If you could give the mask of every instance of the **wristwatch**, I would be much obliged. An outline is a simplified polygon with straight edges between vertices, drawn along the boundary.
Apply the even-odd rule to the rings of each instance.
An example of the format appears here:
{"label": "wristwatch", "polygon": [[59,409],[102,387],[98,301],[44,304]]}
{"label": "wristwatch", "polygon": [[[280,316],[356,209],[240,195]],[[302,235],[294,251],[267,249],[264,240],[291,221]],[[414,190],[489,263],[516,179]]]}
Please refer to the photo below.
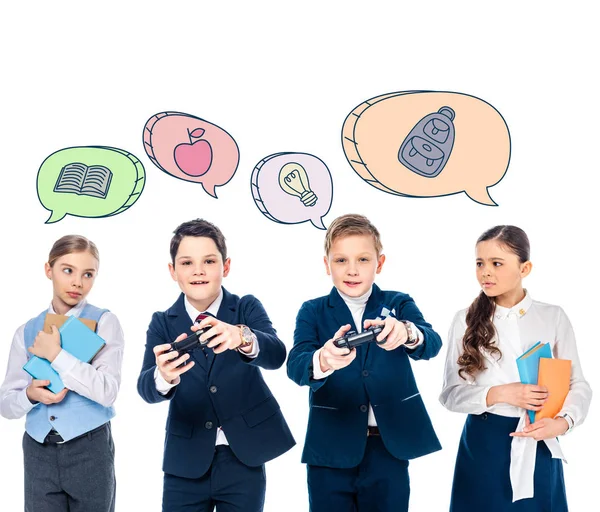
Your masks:
{"label": "wristwatch", "polygon": [[240,330],[240,334],[241,344],[236,348],[244,348],[249,346],[253,344],[257,339],[256,335],[252,331],[248,326],[241,324],[237,326]]}
{"label": "wristwatch", "polygon": [[407,321],[404,320],[400,321],[404,324],[407,331],[407,342],[404,344],[408,346],[413,345],[418,342],[418,337],[416,333],[413,329],[413,324]]}

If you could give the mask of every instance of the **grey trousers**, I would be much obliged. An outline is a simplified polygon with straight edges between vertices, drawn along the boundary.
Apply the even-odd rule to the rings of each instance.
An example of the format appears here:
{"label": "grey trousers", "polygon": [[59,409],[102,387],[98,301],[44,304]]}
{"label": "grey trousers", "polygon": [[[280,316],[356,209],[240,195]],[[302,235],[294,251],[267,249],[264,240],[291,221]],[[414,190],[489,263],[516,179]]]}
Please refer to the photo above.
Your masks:
{"label": "grey trousers", "polygon": [[83,436],[62,444],[40,444],[25,433],[23,439],[25,478],[25,512],[114,512],[116,487],[114,464],[114,446],[109,422],[103,426]]}

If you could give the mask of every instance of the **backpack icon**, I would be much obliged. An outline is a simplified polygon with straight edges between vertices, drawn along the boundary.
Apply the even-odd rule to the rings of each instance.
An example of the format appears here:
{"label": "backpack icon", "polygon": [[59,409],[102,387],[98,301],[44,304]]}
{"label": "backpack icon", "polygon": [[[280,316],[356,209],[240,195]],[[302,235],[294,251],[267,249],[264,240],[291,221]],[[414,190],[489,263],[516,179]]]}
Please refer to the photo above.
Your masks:
{"label": "backpack icon", "polygon": [[421,119],[412,129],[403,142],[398,153],[399,162],[421,176],[433,178],[440,174],[449,159],[453,147],[455,136],[455,128],[453,122],[455,114],[452,108],[445,106],[434,113],[429,114]]}

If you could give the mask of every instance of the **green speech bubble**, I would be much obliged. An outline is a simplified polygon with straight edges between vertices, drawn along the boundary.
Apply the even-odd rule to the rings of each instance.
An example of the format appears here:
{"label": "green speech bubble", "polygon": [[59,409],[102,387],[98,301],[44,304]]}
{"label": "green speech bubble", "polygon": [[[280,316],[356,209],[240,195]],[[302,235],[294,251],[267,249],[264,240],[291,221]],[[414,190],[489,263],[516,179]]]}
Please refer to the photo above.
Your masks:
{"label": "green speech bubble", "polygon": [[37,184],[37,191],[40,202],[48,210],[52,212],[46,223],[53,223],[62,220],[67,214],[80,217],[95,218],[116,215],[124,211],[134,204],[141,194],[145,183],[145,171],[141,161],[127,151],[116,148],[97,146],[85,146],[61,149],[46,158],[38,171]]}

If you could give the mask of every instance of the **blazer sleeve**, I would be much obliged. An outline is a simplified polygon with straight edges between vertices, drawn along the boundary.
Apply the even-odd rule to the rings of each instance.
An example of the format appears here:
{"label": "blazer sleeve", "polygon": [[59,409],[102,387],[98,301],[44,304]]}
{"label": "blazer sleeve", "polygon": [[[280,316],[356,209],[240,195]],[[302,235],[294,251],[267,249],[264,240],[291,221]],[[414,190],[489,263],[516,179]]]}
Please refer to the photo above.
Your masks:
{"label": "blazer sleeve", "polygon": [[399,304],[397,319],[404,320],[412,322],[423,334],[424,338],[423,343],[414,349],[404,348],[411,359],[418,360],[422,359],[427,360],[437,355],[441,349],[442,343],[440,335],[434,331],[431,325],[427,322],[411,297],[406,295],[404,300]]}
{"label": "blazer sleeve", "polygon": [[143,362],[142,369],[138,378],[137,386],[138,392],[145,401],[149,403],[158,403],[163,401],[172,399],[176,392],[178,386],[173,387],[166,395],[159,393],[156,387],[154,376],[156,366],[153,348],[158,345],[170,342],[164,320],[164,313],[156,312],[153,316],[147,332],[147,338]]}
{"label": "blazer sleeve", "polygon": [[265,369],[271,370],[280,368],[284,363],[286,356],[286,348],[283,342],[279,339],[275,330],[262,304],[256,297],[251,295],[243,297],[240,302],[241,315],[240,316],[241,322],[249,327],[256,336],[259,348],[259,352],[256,358],[249,358],[240,353],[242,360],[248,364],[255,365]]}
{"label": "blazer sleeve", "polygon": [[290,352],[287,362],[287,373],[289,378],[301,386],[305,385],[310,386],[312,391],[316,391],[328,381],[328,377],[317,380],[313,378],[313,356],[316,350],[320,349],[323,345],[318,336],[317,325],[317,317],[314,304],[306,301],[302,306],[297,316],[294,334],[294,345]]}

